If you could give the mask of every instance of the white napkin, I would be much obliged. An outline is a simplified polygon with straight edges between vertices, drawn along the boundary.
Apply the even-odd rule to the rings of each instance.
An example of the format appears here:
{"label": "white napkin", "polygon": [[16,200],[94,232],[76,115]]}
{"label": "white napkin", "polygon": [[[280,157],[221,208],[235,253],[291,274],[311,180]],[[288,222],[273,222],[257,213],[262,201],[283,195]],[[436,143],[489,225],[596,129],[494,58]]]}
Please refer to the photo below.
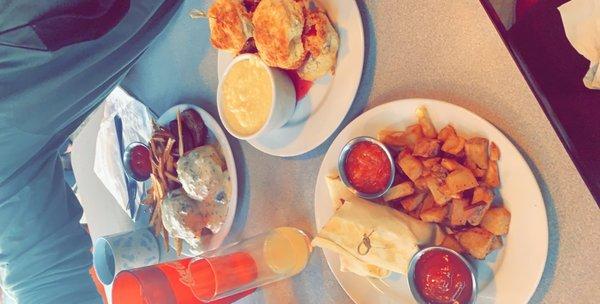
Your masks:
{"label": "white napkin", "polygon": [[560,12],[567,38],[576,50],[583,56],[590,61],[590,67],[583,79],[585,86],[590,89],[600,89],[600,0],[571,0],[558,8]]}
{"label": "white napkin", "polygon": [[[101,123],[96,143],[96,153],[94,163],[94,172],[124,210],[127,210],[128,198],[120,151],[116,135],[114,117],[117,113],[121,117],[123,128],[122,136],[125,146],[133,142],[148,142],[152,133],[152,115],[148,108],[132,97],[120,87],[116,87],[114,91],[109,94],[104,103],[104,116]],[[138,182],[136,198],[136,202],[139,202],[143,194],[144,188],[144,183]]]}

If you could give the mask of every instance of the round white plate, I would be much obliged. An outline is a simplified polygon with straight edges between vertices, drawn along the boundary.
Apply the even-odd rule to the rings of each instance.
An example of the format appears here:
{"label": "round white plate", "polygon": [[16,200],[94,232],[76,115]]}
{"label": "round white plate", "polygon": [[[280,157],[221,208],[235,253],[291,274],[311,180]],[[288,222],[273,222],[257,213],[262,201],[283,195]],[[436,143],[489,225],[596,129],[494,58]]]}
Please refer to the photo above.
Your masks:
{"label": "round white plate", "polygon": [[[326,11],[340,37],[340,47],[338,53],[338,60],[334,76],[329,75],[321,78],[316,81],[306,96],[298,102],[295,112],[291,119],[284,127],[270,132],[260,137],[249,141],[249,143],[259,150],[271,155],[286,157],[303,154],[315,148],[329,137],[338,127],[347,113],[355,97],[360,81],[363,67],[364,53],[364,37],[362,20],[356,1],[340,0],[320,0],[319,2]],[[232,54],[222,51],[218,51],[218,75],[221,80],[226,67],[233,58]]]}
{"label": "round white plate", "polygon": [[[420,105],[426,107],[435,126],[439,130],[450,122],[454,126],[458,133],[467,136],[481,136],[495,142],[501,150],[501,158],[498,164],[501,182],[500,195],[506,207],[512,214],[510,231],[504,239],[504,248],[490,255],[483,261],[473,261],[476,268],[479,287],[478,303],[526,303],[535,291],[543,272],[547,254],[548,238],[547,219],[542,195],[533,174],[522,156],[511,142],[497,129],[491,124],[468,110],[446,102],[424,99],[406,99],[392,102],[379,106],[364,113],[353,121],[340,133],[327,151],[319,171],[315,192],[315,215],[317,227],[321,228],[334,213],[324,177],[337,172],[337,159],[343,145],[352,138],[365,135],[376,137],[378,130],[385,128],[403,129],[417,121],[415,111]],[[324,253],[328,263],[337,280],[349,296],[357,303],[414,303],[405,275],[395,274],[383,280],[369,279],[350,273],[339,271],[339,259],[337,254],[325,250]]]}
{"label": "round white plate", "polygon": [[[158,124],[165,126],[171,121],[176,119],[177,111],[183,111],[189,109],[194,109],[199,113],[208,130],[208,142],[212,144],[217,143],[224,158],[230,175],[231,185],[231,200],[230,198],[228,213],[220,231],[210,237],[207,246],[201,251],[206,251],[218,248],[222,243],[228,234],[232,225],[236,210],[238,190],[236,167],[232,151],[225,134],[223,130],[215,119],[207,112],[198,106],[187,104],[181,104],[173,107],[168,110],[158,118]],[[187,256],[195,256],[202,253],[194,250],[184,241],[182,253]],[[168,243],[174,248],[171,237]]]}

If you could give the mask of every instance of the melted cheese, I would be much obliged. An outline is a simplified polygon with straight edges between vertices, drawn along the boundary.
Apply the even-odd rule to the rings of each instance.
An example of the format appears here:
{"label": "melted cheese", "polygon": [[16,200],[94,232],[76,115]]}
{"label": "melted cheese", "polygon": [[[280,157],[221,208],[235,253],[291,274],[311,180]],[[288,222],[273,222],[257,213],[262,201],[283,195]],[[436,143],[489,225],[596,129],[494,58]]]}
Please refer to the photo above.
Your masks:
{"label": "melted cheese", "polygon": [[222,109],[223,115],[227,123],[232,130],[242,136],[248,136],[256,133],[264,126],[267,121],[273,105],[273,87],[269,73],[259,60],[255,58],[248,58],[250,59],[240,61],[231,67],[224,80],[221,87]]}

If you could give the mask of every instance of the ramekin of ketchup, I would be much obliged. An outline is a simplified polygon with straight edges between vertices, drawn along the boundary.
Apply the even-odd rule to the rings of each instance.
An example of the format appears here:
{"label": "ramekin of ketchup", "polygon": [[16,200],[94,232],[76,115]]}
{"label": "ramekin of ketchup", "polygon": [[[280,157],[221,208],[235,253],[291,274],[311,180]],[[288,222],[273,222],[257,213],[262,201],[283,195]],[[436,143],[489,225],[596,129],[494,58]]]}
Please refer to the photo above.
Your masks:
{"label": "ramekin of ketchup", "polygon": [[409,285],[412,293],[419,303],[438,304],[467,304],[474,303],[476,296],[477,287],[474,272],[468,261],[455,251],[442,247],[429,247],[418,252],[412,259],[409,265],[408,275]]}
{"label": "ramekin of ketchup", "polygon": [[136,180],[141,181],[147,180],[150,176],[152,168],[151,169],[150,152],[148,147],[140,143],[132,143],[127,148],[126,155],[124,156],[126,164],[125,165],[130,167],[125,169],[131,177]]}
{"label": "ramekin of ketchup", "polygon": [[378,141],[370,137],[358,137],[347,143],[342,150],[338,163],[341,178],[345,185],[356,192],[356,194],[364,198],[376,198],[382,196],[391,187],[395,173],[395,168],[392,156],[385,146]]}

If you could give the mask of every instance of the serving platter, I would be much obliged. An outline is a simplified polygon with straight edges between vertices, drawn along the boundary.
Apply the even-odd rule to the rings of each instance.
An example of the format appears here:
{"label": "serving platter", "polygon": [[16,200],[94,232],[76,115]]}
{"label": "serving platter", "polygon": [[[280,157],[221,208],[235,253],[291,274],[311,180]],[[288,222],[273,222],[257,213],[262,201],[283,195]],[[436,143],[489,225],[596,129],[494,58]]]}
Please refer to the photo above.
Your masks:
{"label": "serving platter", "polygon": [[[194,250],[183,240],[182,254],[186,256],[195,256],[200,254],[204,251],[215,249],[219,247],[227,236],[232,226],[237,204],[238,188],[236,168],[235,162],[232,151],[226,136],[223,130],[218,123],[208,112],[197,106],[189,104],[181,104],[170,108],[158,118],[157,123],[165,127],[171,121],[176,119],[177,111],[182,112],[188,109],[193,109],[199,113],[208,130],[208,144],[217,145],[225,160],[230,177],[231,185],[231,198],[227,215],[220,231],[210,236],[201,251]],[[171,237],[168,242],[173,249],[174,247]]]}
{"label": "serving platter", "polygon": [[[340,38],[340,44],[336,69],[334,75],[324,76],[316,81],[306,96],[298,101],[294,114],[288,123],[280,129],[274,130],[258,138],[249,141],[249,143],[259,150],[271,155],[286,157],[303,154],[315,148],[333,134],[343,120],[351,106],[357,91],[361,79],[364,57],[364,36],[362,20],[356,1],[338,0],[319,0],[319,5],[325,9]],[[218,76],[220,81],[228,64],[233,60],[234,56],[228,52],[218,51]]]}
{"label": "serving platter", "polygon": [[[531,298],[543,273],[548,247],[548,229],[544,203],[539,187],[531,170],[522,156],[510,140],[489,122],[464,108],[445,102],[427,99],[405,99],[383,104],[362,114],[342,130],[327,151],[320,168],[315,189],[315,217],[318,230],[327,222],[334,212],[324,177],[337,174],[338,156],[344,144],[353,138],[360,136],[376,137],[379,130],[387,128],[403,129],[416,122],[414,111],[421,106],[426,106],[433,123],[438,130],[450,123],[454,126],[458,133],[468,136],[481,136],[495,142],[503,153],[498,163],[501,182],[499,193],[504,205],[512,214],[510,230],[504,240],[504,247],[497,252],[489,255],[485,260],[470,260],[475,268],[479,289],[476,303],[525,303]],[[341,271],[338,254],[324,250],[324,254],[330,268],[339,283],[355,303],[414,303],[406,277],[399,273],[382,280],[367,278]]]}

